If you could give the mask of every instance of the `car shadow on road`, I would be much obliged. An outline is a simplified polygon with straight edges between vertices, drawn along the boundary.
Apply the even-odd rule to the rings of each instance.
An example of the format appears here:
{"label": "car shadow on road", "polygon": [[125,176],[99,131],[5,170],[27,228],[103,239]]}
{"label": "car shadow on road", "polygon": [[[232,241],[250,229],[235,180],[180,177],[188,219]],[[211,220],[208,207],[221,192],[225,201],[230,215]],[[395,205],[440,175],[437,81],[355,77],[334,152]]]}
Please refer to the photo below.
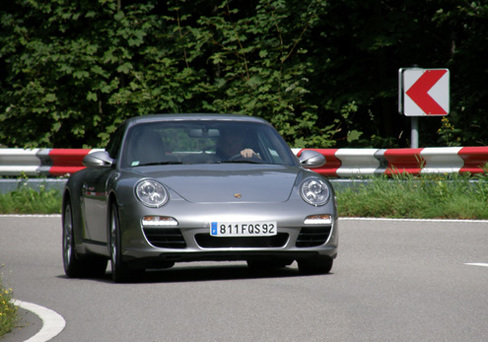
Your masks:
{"label": "car shadow on road", "polygon": [[[192,264],[188,266],[184,265],[178,265],[172,268],[160,270],[146,270],[142,275],[127,282],[131,284],[138,283],[173,283],[196,282],[237,280],[248,279],[283,278],[298,277],[309,277],[318,275],[310,275],[301,273],[298,268],[293,265],[284,268],[274,269],[258,270],[249,268],[246,264],[241,264],[231,263],[233,264],[199,265]],[[107,282],[108,283],[112,282],[112,275],[109,267],[103,278],[89,278],[95,281]],[[59,277],[68,279],[64,275]]]}
{"label": "car shadow on road", "polygon": [[248,279],[267,278],[279,278],[300,276],[298,269],[289,267],[277,269],[263,270],[255,270],[251,269],[245,265],[229,265],[193,266],[178,266],[171,269],[163,270],[150,270],[145,272],[143,281],[148,282],[198,282],[209,281],[232,280]]}

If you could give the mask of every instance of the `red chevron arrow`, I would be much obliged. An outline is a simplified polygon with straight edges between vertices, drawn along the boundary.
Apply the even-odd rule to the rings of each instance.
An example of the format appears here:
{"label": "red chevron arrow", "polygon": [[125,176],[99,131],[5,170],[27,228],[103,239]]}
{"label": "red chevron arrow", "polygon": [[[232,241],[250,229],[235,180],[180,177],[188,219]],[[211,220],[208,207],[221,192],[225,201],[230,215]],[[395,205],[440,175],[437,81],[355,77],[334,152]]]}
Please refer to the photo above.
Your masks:
{"label": "red chevron arrow", "polygon": [[420,108],[424,113],[428,114],[443,115],[448,114],[428,93],[431,89],[448,70],[444,70],[440,69],[438,70],[429,70],[425,71],[422,75],[406,92],[406,93]]}

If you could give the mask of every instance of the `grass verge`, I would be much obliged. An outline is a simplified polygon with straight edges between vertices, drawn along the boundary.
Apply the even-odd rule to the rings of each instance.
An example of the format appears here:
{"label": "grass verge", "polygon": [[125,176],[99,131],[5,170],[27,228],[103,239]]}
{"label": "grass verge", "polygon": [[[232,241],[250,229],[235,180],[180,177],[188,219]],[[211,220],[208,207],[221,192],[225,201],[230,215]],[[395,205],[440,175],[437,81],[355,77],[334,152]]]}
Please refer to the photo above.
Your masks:
{"label": "grass verge", "polygon": [[443,175],[436,175],[417,177],[410,175],[397,175],[390,178],[383,176],[372,177],[364,179],[364,181],[337,194],[339,216],[354,217],[418,218],[429,219],[437,218],[444,219],[488,219],[488,174],[482,174],[473,176],[461,174]]}
{"label": "grass verge", "polygon": [[[2,279],[1,272],[0,274],[0,338],[13,330],[17,321],[17,307],[13,303],[12,293],[12,289],[6,289],[3,284]],[[0,264],[0,268],[4,267]]]}
{"label": "grass verge", "polygon": [[39,190],[36,190],[22,184],[17,190],[4,194],[0,194],[0,214],[59,214],[61,211],[61,202],[62,200],[60,192],[54,189],[48,190],[41,186]]}

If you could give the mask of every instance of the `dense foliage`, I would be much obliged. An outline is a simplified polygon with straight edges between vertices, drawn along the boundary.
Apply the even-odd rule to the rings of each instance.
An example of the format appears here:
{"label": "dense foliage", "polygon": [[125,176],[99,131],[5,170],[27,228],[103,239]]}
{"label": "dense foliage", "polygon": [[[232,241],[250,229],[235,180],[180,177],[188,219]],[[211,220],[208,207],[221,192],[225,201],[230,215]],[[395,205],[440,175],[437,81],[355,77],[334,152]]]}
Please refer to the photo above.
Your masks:
{"label": "dense foliage", "polygon": [[250,114],[270,120],[293,147],[409,147],[410,120],[397,113],[398,68],[416,65],[427,68],[444,67],[451,69],[451,114],[446,118],[420,118],[420,142],[421,146],[486,145],[488,140],[483,128],[488,126],[488,34],[488,3],[480,0],[427,0],[421,3],[415,0],[191,0],[90,0],[11,0],[0,3],[0,144],[10,147],[64,147],[101,146],[122,120],[135,115],[177,112],[225,112]]}

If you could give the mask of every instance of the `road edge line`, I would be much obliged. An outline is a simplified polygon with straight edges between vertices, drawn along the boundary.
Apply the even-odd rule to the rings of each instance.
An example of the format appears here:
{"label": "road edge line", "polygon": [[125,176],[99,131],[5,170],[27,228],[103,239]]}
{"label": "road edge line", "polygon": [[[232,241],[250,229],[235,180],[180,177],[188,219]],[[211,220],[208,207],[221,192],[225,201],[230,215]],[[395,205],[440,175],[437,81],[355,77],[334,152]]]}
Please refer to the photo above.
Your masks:
{"label": "road edge line", "polygon": [[50,340],[59,334],[66,326],[66,322],[62,316],[53,310],[47,308],[36,304],[14,299],[13,301],[14,305],[31,312],[38,316],[41,320],[43,324],[40,330],[33,336],[23,342],[45,342]]}
{"label": "road edge line", "polygon": [[487,267],[488,267],[488,263],[464,263],[464,265],[472,266]]}

